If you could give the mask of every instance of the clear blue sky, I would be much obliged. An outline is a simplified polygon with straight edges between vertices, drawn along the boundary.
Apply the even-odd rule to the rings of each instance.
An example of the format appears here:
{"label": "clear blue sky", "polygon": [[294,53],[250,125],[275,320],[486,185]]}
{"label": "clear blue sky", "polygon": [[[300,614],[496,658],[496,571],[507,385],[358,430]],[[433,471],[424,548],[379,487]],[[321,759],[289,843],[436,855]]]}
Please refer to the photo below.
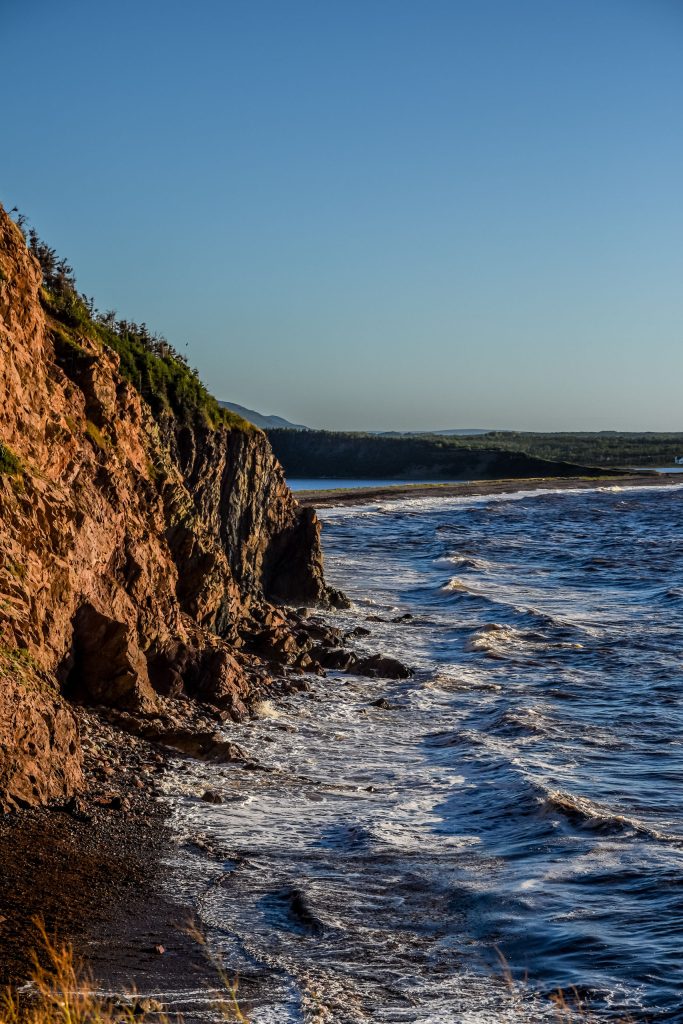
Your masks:
{"label": "clear blue sky", "polygon": [[145,321],[185,350],[215,395],[315,426],[368,429],[485,426],[536,429],[683,429],[683,2],[679,0],[212,0],[2,1],[0,199],[26,212],[41,235],[74,263],[81,289],[125,317]]}

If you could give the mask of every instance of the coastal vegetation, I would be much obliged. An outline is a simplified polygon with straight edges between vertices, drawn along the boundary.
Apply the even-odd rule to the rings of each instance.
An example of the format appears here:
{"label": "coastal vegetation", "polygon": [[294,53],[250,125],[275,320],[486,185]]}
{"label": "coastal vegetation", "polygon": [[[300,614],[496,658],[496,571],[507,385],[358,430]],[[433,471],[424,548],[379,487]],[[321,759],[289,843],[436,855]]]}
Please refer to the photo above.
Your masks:
{"label": "coastal vegetation", "polygon": [[[171,1019],[157,1000],[149,998],[138,998],[133,991],[122,998],[113,998],[101,993],[94,981],[76,959],[71,945],[52,938],[41,921],[37,920],[33,924],[37,933],[37,947],[33,954],[33,964],[29,985],[19,990],[10,987],[0,994],[0,1024],[143,1024],[151,1019],[157,1024],[168,1024]],[[217,1019],[238,1024],[248,1024],[248,1019],[240,1006],[237,994],[237,982],[230,979],[221,969],[217,969],[218,988],[214,1003]],[[172,1019],[179,1020],[175,1013]]]}
{"label": "coastal vegetation", "polygon": [[97,309],[93,300],[78,291],[74,270],[64,258],[59,257],[54,249],[41,239],[34,228],[26,229],[26,219],[19,213],[14,219],[24,235],[29,249],[40,265],[43,281],[41,299],[44,309],[52,321],[54,342],[59,357],[66,371],[88,356],[81,341],[86,338],[102,345],[119,354],[121,374],[140,392],[157,418],[171,413],[182,425],[191,426],[203,425],[213,428],[224,426],[252,430],[253,426],[231,410],[220,405],[201,382],[197,370],[189,364],[187,357],[173,347],[165,337],[151,331],[146,324],[118,318],[114,310],[102,312]]}
{"label": "coastal vegetation", "polygon": [[414,480],[426,479],[461,480],[520,478],[547,476],[562,477],[582,475],[599,475],[605,472],[605,468],[592,468],[560,460],[550,460],[512,448],[506,448],[483,441],[475,444],[472,438],[458,439],[433,435],[382,436],[374,434],[287,430],[269,430],[268,435],[274,452],[290,478],[305,477]]}
{"label": "coastal vegetation", "polygon": [[671,465],[683,452],[683,433],[530,433],[497,431],[475,436],[449,436],[433,434],[378,434],[374,433],[271,429],[267,431],[274,450],[290,477],[417,479],[431,477],[437,479],[492,478],[482,460],[496,452],[495,471],[497,476],[569,475]]}
{"label": "coastal vegetation", "polygon": [[[183,1024],[183,1018],[176,1013],[170,1014],[156,998],[138,996],[134,991],[115,998],[102,993],[92,978],[75,957],[72,946],[50,937],[42,921],[34,921],[39,944],[34,952],[30,983],[19,990],[10,987],[0,994],[0,1024],[148,1024],[170,1024],[171,1020]],[[520,1020],[527,1020],[530,1006],[537,1010],[539,1017],[551,1024],[597,1024],[597,1019],[578,992],[557,990],[544,997],[531,992],[527,980],[520,982],[515,979],[506,961],[501,958],[502,983],[507,988],[512,1006],[519,1011]],[[207,957],[216,972],[217,986],[211,993],[212,1008],[216,1018],[230,1024],[249,1024],[250,1019],[239,998],[238,980],[230,978],[207,952]],[[633,1019],[618,1018],[613,1024],[637,1024]],[[192,929],[192,936],[204,945],[204,938]]]}
{"label": "coastal vegetation", "polygon": [[0,476],[19,476],[22,471],[22,467],[21,460],[13,453],[11,449],[0,441]]}
{"label": "coastal vegetation", "polygon": [[466,444],[471,447],[494,447],[506,450],[522,451],[530,455],[552,460],[564,460],[586,465],[625,468],[664,466],[671,465],[674,459],[683,455],[683,433],[601,431],[603,432],[553,432],[545,433],[533,432],[493,431],[476,437],[448,439],[455,443]]}

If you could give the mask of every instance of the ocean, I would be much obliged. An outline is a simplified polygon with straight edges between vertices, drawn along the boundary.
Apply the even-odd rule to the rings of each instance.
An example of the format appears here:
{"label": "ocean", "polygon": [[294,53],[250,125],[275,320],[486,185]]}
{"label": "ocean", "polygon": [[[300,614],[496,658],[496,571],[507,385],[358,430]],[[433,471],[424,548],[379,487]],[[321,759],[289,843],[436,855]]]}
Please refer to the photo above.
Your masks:
{"label": "ocean", "polygon": [[453,481],[432,479],[400,480],[395,478],[385,479],[354,479],[346,478],[342,479],[312,478],[294,478],[287,481],[288,485],[292,491],[324,491],[330,489],[364,489],[382,487],[453,483],[465,483],[468,481]]}
{"label": "ocean", "polygon": [[[682,1021],[683,999],[683,486],[507,494],[490,498],[427,498],[323,509],[321,513],[328,580],[348,593],[353,609],[326,616],[346,630],[369,629],[353,641],[359,650],[392,654],[416,669],[408,681],[371,680],[335,673],[309,679],[309,690],[263,706],[258,720],[229,729],[259,767],[252,771],[187,765],[168,786],[187,890],[217,952],[240,976],[252,1024],[389,1022],[490,1024],[556,1020],[549,996],[557,988],[572,990],[593,1010],[592,1020]],[[224,805],[208,805],[198,798],[208,781],[224,795]]]}

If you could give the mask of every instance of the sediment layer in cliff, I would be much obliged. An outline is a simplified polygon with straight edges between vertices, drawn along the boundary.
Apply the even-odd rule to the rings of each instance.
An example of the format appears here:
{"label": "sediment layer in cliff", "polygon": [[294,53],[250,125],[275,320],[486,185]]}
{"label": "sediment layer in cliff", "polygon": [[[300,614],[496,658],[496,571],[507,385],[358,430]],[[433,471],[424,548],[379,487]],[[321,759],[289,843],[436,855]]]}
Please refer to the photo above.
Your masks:
{"label": "sediment layer in cliff", "polygon": [[70,796],[83,785],[80,744],[72,700],[116,707],[153,718],[167,697],[197,698],[240,718],[253,692],[267,684],[268,666],[274,662],[311,665],[311,640],[300,635],[297,617],[275,605],[279,601],[310,603],[327,600],[315,512],[297,506],[264,433],[245,424],[182,416],[172,408],[152,408],[125,373],[120,356],[83,317],[59,316],[45,291],[40,266],[28,250],[22,232],[0,206],[0,808],[5,810]]}

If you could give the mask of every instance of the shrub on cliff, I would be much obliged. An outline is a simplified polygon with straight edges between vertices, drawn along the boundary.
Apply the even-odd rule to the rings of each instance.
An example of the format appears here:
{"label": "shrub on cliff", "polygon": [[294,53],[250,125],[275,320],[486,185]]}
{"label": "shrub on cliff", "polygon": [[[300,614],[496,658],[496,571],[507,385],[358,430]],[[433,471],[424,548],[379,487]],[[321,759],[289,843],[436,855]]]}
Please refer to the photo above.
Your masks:
{"label": "shrub on cliff", "polygon": [[22,471],[22,465],[20,459],[7,446],[0,442],[0,476],[19,476]]}
{"label": "shrub on cliff", "polygon": [[25,236],[29,249],[40,265],[43,277],[42,302],[47,313],[52,318],[59,347],[71,346],[71,356],[79,348],[78,335],[85,335],[116,351],[120,358],[121,374],[130,381],[148,403],[157,418],[170,413],[183,425],[193,426],[204,425],[214,429],[220,426],[234,427],[244,430],[254,430],[253,426],[229,409],[223,408],[207,390],[185,357],[162,336],[150,332],[146,325],[118,319],[114,312],[101,313],[96,308],[93,300],[78,292],[73,268],[39,237],[34,229],[24,232],[25,218],[18,214],[15,219]]}
{"label": "shrub on cliff", "polygon": [[200,380],[197,371],[161,336],[150,334],[145,324],[140,325],[124,320],[116,320],[113,314],[97,314],[91,325],[95,334],[101,341],[118,353],[121,361],[121,372],[138,390],[158,417],[168,410],[182,423],[188,425],[203,423],[213,428],[223,425],[251,429],[242,418],[219,405]]}

